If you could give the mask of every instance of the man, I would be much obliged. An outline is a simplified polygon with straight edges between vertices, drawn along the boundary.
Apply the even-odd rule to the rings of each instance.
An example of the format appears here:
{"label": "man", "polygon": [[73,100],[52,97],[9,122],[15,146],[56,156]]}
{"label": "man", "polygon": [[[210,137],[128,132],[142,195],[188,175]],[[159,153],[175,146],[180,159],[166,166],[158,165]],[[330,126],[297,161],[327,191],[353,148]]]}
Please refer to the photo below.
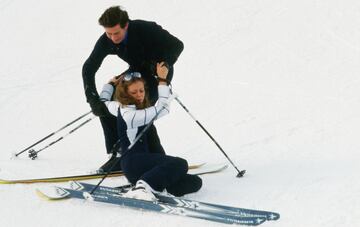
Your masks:
{"label": "man", "polygon": [[[154,22],[139,20],[130,20],[126,11],[122,10],[119,6],[109,7],[99,18],[99,24],[104,27],[105,32],[101,35],[89,57],[84,63],[82,73],[86,98],[94,114],[100,117],[101,124],[104,132],[106,148],[108,154],[112,154],[112,149],[118,138],[116,127],[116,118],[110,115],[105,105],[99,98],[95,83],[95,75],[106,55],[116,55],[130,65],[128,70],[140,72],[146,82],[151,105],[158,99],[157,86],[158,82],[155,76],[155,67],[158,62],[166,62],[169,69],[168,82],[170,82],[173,76],[173,66],[182,51],[184,47],[182,42]],[[155,127],[151,126],[147,134],[150,150],[161,151],[165,153],[161,145]],[[110,160],[99,169],[106,172],[115,160],[116,162],[115,154],[113,154]]]}

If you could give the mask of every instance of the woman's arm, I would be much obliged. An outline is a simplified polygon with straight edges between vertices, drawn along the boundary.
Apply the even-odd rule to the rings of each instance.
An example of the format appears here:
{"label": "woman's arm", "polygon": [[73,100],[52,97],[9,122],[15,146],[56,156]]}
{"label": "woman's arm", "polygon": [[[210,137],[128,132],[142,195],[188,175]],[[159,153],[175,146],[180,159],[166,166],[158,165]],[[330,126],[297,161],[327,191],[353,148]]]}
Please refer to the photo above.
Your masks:
{"label": "woman's arm", "polygon": [[117,112],[119,107],[119,102],[115,101],[111,101],[112,96],[115,89],[114,90],[114,86],[109,83],[104,85],[101,93],[100,94],[100,100],[104,102],[107,107],[109,111],[112,115],[117,116]]}
{"label": "woman's arm", "polygon": [[170,95],[170,88],[166,85],[160,85],[158,86],[159,98],[157,102],[154,106],[139,110],[137,110],[133,107],[120,107],[120,110],[122,117],[126,123],[128,128],[136,128],[147,124],[156,116],[157,116],[156,120],[168,114],[170,111],[168,100]]}
{"label": "woman's arm", "polygon": [[133,106],[122,106],[119,102],[115,101],[111,101],[112,96],[115,89],[114,88],[119,82],[119,78],[114,77],[109,83],[104,85],[103,89],[100,95],[100,99],[104,102],[108,109],[111,114],[117,117],[119,106],[120,108],[120,112],[122,117],[126,123],[128,128],[136,128],[147,124],[156,116],[156,120],[170,112],[169,101],[170,93],[170,89],[167,84],[166,80],[168,72],[168,67],[167,69],[165,62],[160,62],[162,63],[157,63],[157,73],[159,80],[158,91],[159,97],[155,105],[144,109],[138,110]]}
{"label": "woman's arm", "polygon": [[111,98],[114,91],[114,87],[110,84],[105,84],[101,93],[100,96],[101,101],[105,102],[105,104],[112,115],[117,116],[118,114],[118,109],[120,106],[120,112],[123,118],[126,123],[128,128],[136,128],[147,124],[157,115],[156,120],[166,115],[170,112],[168,101],[170,94],[170,88],[166,85],[159,85],[158,87],[159,99],[155,105],[144,109],[138,110],[133,106],[124,106],[126,107],[121,106],[119,102],[115,101],[111,101]]}

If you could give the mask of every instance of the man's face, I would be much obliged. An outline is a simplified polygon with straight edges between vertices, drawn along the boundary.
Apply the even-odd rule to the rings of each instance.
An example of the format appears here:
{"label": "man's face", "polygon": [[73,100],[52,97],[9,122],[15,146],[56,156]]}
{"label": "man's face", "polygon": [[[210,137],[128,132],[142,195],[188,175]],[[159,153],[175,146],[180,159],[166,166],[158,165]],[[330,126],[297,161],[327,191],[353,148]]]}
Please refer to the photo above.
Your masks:
{"label": "man's face", "polygon": [[118,24],[113,27],[104,27],[105,31],[105,32],[107,36],[114,44],[118,44],[122,42],[124,40],[128,26],[128,22],[124,28],[121,28],[119,24]]}

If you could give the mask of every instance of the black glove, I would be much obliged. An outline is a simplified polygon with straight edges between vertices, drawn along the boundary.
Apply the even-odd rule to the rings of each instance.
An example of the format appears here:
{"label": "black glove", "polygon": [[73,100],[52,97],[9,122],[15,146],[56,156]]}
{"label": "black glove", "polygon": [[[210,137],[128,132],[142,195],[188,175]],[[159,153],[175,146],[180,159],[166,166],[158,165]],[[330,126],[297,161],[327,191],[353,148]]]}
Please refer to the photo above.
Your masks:
{"label": "black glove", "polygon": [[89,100],[89,103],[91,108],[94,115],[101,117],[105,117],[110,115],[110,111],[109,113],[108,109],[104,103],[98,99],[91,99],[93,100]]}

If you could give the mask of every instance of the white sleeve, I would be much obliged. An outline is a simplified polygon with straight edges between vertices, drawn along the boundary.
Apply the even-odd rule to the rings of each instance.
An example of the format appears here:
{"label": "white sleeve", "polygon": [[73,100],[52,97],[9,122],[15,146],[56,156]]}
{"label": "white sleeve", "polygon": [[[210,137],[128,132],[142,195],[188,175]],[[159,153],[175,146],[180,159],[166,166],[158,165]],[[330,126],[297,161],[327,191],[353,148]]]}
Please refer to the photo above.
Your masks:
{"label": "white sleeve", "polygon": [[126,123],[128,128],[136,128],[147,124],[157,115],[157,119],[166,115],[170,112],[169,102],[168,104],[170,93],[170,89],[168,86],[164,85],[159,85],[158,88],[159,98],[156,104],[155,105],[141,110],[137,110],[132,108],[120,108],[121,113],[123,118]]}
{"label": "white sleeve", "polygon": [[114,91],[114,87],[110,84],[105,84],[101,93],[100,94],[100,100],[104,102],[107,107],[109,111],[112,115],[117,116],[117,112],[119,107],[119,102],[115,101],[111,101],[112,96]]}

